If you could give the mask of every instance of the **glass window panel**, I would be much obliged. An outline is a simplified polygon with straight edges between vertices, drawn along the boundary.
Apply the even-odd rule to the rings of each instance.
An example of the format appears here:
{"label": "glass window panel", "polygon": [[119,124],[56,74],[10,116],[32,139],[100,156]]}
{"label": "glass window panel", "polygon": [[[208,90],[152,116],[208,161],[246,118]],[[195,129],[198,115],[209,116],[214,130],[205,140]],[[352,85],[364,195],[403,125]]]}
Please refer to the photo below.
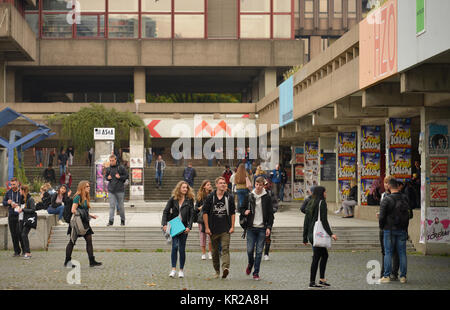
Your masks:
{"label": "glass window panel", "polygon": [[313,14],[314,10],[313,0],[305,0],[305,18],[313,18]]}
{"label": "glass window panel", "polygon": [[109,30],[109,38],[137,38],[139,29],[138,28],[138,15],[132,14],[110,14],[108,22]]}
{"label": "glass window panel", "polygon": [[108,8],[109,12],[137,12],[139,7],[138,4],[138,0],[107,0],[109,1]]}
{"label": "glass window panel", "polygon": [[[70,0],[45,0],[47,1],[43,1],[43,10],[46,11],[67,11],[72,8],[72,1]],[[69,8],[66,7],[69,6]]]}
{"label": "glass window panel", "polygon": [[337,18],[342,18],[342,0],[334,0],[334,17]]}
{"label": "glass window panel", "polygon": [[270,0],[240,0],[240,8],[241,12],[270,12]]}
{"label": "glass window panel", "polygon": [[31,5],[27,3],[25,5],[25,10],[28,11],[37,11],[39,7],[39,0],[36,1],[36,6]]}
{"label": "glass window panel", "polygon": [[348,17],[351,18],[356,18],[356,0],[348,0]]}
{"label": "glass window panel", "polygon": [[43,14],[42,16],[43,20],[42,31],[43,36],[49,38],[72,38],[72,25],[68,23],[66,18],[67,14]]}
{"label": "glass window panel", "polygon": [[190,15],[175,15],[174,26],[174,33],[175,38],[204,38],[204,15],[194,15],[188,14]]}
{"label": "glass window panel", "polygon": [[104,37],[104,29],[105,20],[103,15],[81,15],[81,23],[76,25],[76,32],[78,37]]}
{"label": "glass window panel", "polygon": [[328,18],[328,0],[320,0],[319,5],[319,17],[322,18]]}
{"label": "glass window panel", "polygon": [[142,11],[145,12],[171,12],[171,0],[142,0]]}
{"label": "glass window panel", "polygon": [[171,15],[142,15],[142,36],[145,38],[171,38]]}
{"label": "glass window panel", "polygon": [[[291,0],[277,0],[273,1],[274,8],[274,12],[291,12]],[[298,1],[294,1],[297,2],[298,4]]]}
{"label": "glass window panel", "polygon": [[273,18],[274,24],[273,28],[274,34],[273,32],[274,38],[291,38],[291,16],[289,15],[274,15]]}
{"label": "glass window panel", "polygon": [[33,31],[34,32],[35,32],[37,38],[39,35],[39,15],[37,14],[25,14],[25,18],[28,24]]}
{"label": "glass window panel", "polygon": [[105,12],[105,0],[77,0],[80,4],[80,10],[82,13],[87,12]]}
{"label": "glass window panel", "polygon": [[204,12],[205,8],[204,7],[204,0],[175,0],[174,7],[175,12]]}
{"label": "glass window panel", "polygon": [[270,15],[241,15],[241,38],[270,38]]}

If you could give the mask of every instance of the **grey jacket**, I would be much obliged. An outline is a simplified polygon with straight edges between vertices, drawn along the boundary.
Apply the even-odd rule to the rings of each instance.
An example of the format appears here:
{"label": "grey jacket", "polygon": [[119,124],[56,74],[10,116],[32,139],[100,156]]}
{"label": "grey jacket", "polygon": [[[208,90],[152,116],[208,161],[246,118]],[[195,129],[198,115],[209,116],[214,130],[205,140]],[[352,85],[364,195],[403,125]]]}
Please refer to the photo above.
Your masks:
{"label": "grey jacket", "polygon": [[88,226],[87,229],[84,225],[81,214],[79,210],[78,209],[74,215],[73,213],[70,223],[71,229],[72,227],[71,234],[71,239],[74,245],[79,235],[80,236],[84,236],[88,230],[89,228]]}

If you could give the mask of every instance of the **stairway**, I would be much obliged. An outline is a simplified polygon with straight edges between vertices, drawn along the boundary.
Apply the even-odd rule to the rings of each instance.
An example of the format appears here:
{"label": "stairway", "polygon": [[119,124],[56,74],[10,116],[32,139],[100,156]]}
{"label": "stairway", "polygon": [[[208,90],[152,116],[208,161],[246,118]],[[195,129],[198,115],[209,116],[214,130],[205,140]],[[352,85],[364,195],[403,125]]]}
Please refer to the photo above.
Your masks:
{"label": "stairway", "polygon": [[[93,227],[94,233],[93,238],[94,250],[139,250],[143,251],[170,250],[171,246],[166,243],[162,235],[162,230],[158,227]],[[332,244],[332,251],[339,250],[371,250],[380,251],[380,247],[377,227],[338,227],[333,230],[340,239]],[[278,228],[274,227],[272,235],[272,242],[271,249],[275,250],[290,251],[311,251],[311,245],[304,246],[302,242],[302,228],[296,227],[286,227]],[[66,235],[67,227],[61,226],[53,226],[49,239],[48,250],[64,250],[70,237]],[[242,251],[246,250],[246,240],[241,239],[242,231],[241,227],[237,227],[235,233],[232,235],[230,247],[231,250]],[[195,224],[189,236],[187,242],[186,249],[193,251],[200,251],[198,229]],[[85,241],[79,240],[74,248],[83,252],[85,248]],[[414,251],[412,243],[408,240],[407,251]]]}

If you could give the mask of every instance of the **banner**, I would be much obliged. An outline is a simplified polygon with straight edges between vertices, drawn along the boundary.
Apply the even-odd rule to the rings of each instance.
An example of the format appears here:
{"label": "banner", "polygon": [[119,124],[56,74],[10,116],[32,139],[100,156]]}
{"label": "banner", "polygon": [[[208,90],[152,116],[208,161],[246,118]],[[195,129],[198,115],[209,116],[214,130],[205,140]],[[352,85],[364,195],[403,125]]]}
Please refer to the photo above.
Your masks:
{"label": "banner", "polygon": [[361,153],[361,165],[362,163],[361,172],[361,179],[376,179],[380,178],[380,171],[381,173],[380,166],[380,153]]}
{"label": "banner", "polygon": [[340,180],[338,181],[339,185],[339,197],[340,201],[345,201],[350,193],[351,187],[350,180]]}
{"label": "banner", "polygon": [[437,208],[428,208],[426,220],[426,234],[427,242],[434,243],[450,243],[449,232],[449,226],[450,222],[449,217],[449,208],[443,207]]}
{"label": "banner", "polygon": [[305,188],[306,191],[310,191],[311,187],[318,185],[319,163],[318,142],[305,142],[305,168],[304,170]]}
{"label": "banner", "polygon": [[107,190],[108,184],[109,183],[104,177],[104,171],[102,170],[107,169],[102,165],[104,164],[96,164],[96,198],[107,198],[108,194],[108,188]]}
{"label": "banner", "polygon": [[430,184],[430,205],[433,207],[446,207],[448,203],[448,192],[447,181],[443,182],[435,182],[431,181]]}
{"label": "banner", "polygon": [[350,192],[350,184],[351,180],[356,179],[356,157],[339,157],[338,162],[338,174],[339,194],[341,201],[345,200]]}
{"label": "banner", "polygon": [[361,126],[361,156],[360,160],[361,164],[361,205],[367,205],[368,196],[370,192],[370,189],[374,180],[379,179],[381,175],[381,126]]}
{"label": "banner", "polygon": [[134,186],[142,186],[143,184],[143,169],[141,168],[135,168],[131,169],[131,185]]}
{"label": "banner", "polygon": [[411,178],[411,148],[391,148],[389,151],[389,174],[393,176],[396,179],[403,182]]}
{"label": "banner", "polygon": [[428,125],[429,130],[428,147],[429,155],[442,155],[449,154],[449,143],[448,128],[448,124],[444,123],[432,123]]}
{"label": "banner", "polygon": [[361,204],[364,205],[368,205],[368,198],[370,191],[370,189],[373,183],[377,179],[362,179],[361,182]]}

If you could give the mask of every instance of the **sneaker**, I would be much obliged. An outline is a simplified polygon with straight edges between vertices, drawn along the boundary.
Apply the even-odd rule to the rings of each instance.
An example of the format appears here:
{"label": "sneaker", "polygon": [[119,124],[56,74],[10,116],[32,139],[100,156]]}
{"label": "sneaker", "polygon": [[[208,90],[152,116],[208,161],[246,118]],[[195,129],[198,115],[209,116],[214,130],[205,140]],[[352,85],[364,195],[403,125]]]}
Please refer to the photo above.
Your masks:
{"label": "sneaker", "polygon": [[27,260],[31,258],[31,255],[28,255],[26,254],[22,257],[26,260]]}
{"label": "sneaker", "polygon": [[253,280],[258,281],[260,280],[260,278],[258,274],[254,274],[253,276]]}
{"label": "sneaker", "polygon": [[113,226],[113,223],[112,222],[108,222],[107,226]]}
{"label": "sneaker", "polygon": [[224,279],[228,276],[229,272],[229,269],[227,268],[226,267],[223,271],[222,278]]}
{"label": "sneaker", "polygon": [[180,278],[184,278],[184,273],[181,269],[178,274],[179,279]]}
{"label": "sneaker", "polygon": [[264,255],[264,259],[265,261],[269,261],[270,260],[269,255]]}
{"label": "sneaker", "polygon": [[390,278],[388,277],[382,277],[379,281],[379,283],[389,283],[390,282]]}
{"label": "sneaker", "polygon": [[399,280],[397,276],[391,274],[389,277],[390,279],[390,281],[398,281]]}
{"label": "sneaker", "polygon": [[320,289],[323,287],[318,285],[317,285],[314,283],[310,283],[309,285],[309,289]]}
{"label": "sneaker", "polygon": [[121,221],[121,226],[125,226],[125,221]]}
{"label": "sneaker", "polygon": [[57,224],[60,225],[65,225],[66,223],[61,220],[58,220]]}
{"label": "sneaker", "polygon": [[340,213],[340,210],[337,210],[333,213],[338,214]]}
{"label": "sneaker", "polygon": [[201,257],[202,260],[206,260],[206,256],[204,253]]}
{"label": "sneaker", "polygon": [[208,258],[211,259],[212,259],[212,253],[210,252],[208,252]]}
{"label": "sneaker", "polygon": [[400,277],[400,283],[405,284],[407,281],[406,277]]}
{"label": "sneaker", "polygon": [[322,281],[320,280],[318,285],[324,287],[330,287],[330,284],[326,283],[328,282]]}
{"label": "sneaker", "polygon": [[170,275],[169,273],[169,277],[174,278],[176,274],[176,270],[171,270]]}
{"label": "sneaker", "polygon": [[250,266],[249,264],[246,269],[246,274],[249,275],[250,275],[252,268],[251,264]]}

